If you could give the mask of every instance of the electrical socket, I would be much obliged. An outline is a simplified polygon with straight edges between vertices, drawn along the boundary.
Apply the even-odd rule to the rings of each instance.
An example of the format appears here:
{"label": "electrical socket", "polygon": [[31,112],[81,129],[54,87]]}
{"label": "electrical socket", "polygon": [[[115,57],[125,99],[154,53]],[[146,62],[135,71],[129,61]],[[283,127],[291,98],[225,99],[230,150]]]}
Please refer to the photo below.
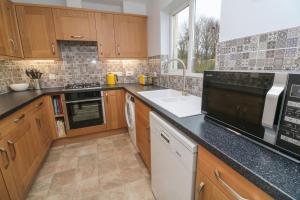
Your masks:
{"label": "electrical socket", "polygon": [[117,75],[118,76],[123,76],[123,73],[121,72],[110,72]]}
{"label": "electrical socket", "polygon": [[132,71],[126,71],[126,76],[133,76],[134,74],[134,72]]}
{"label": "electrical socket", "polygon": [[52,80],[56,79],[56,74],[49,74],[49,79]]}

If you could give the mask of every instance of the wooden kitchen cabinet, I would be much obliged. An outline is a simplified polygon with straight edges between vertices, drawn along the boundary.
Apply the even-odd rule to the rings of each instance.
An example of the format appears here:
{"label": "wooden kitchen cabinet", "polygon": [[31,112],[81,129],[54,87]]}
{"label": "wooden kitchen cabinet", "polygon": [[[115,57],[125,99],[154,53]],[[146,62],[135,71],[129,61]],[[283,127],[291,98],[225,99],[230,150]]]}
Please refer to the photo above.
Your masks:
{"label": "wooden kitchen cabinet", "polygon": [[195,200],[228,200],[230,199],[226,197],[224,193],[223,193],[206,177],[203,172],[199,171],[197,172],[196,185],[197,185],[196,189]]}
{"label": "wooden kitchen cabinet", "polygon": [[136,98],[135,99],[135,110],[136,130],[136,134],[137,146],[140,151],[141,156],[150,172],[151,169],[151,164],[150,137],[150,127],[149,114],[151,110],[151,109],[142,102]]}
{"label": "wooden kitchen cabinet", "polygon": [[105,98],[105,109],[106,117],[107,129],[109,130],[123,128],[127,126],[126,124],[125,115],[125,94],[124,90],[109,90],[104,92]]}
{"label": "wooden kitchen cabinet", "polygon": [[28,106],[9,117],[3,122],[1,122],[2,138],[4,145],[4,149],[6,150],[8,157],[5,155],[4,159],[7,164],[3,163],[2,172],[4,176],[5,182],[11,182],[8,187],[9,191],[14,189],[17,191],[9,192],[12,195],[17,195],[11,199],[23,199],[25,196],[28,190],[32,180],[38,168],[40,162],[38,141],[36,135],[36,133],[30,121],[30,106]]}
{"label": "wooden kitchen cabinet", "polygon": [[52,113],[51,112],[51,103],[49,97],[42,97],[34,102],[32,105],[32,117],[31,121],[36,128],[36,130],[37,136],[39,140],[40,154],[42,156],[44,156],[45,152],[47,152],[49,148],[52,141],[53,132],[55,131],[55,127],[53,121],[49,120],[50,117]]}
{"label": "wooden kitchen cabinet", "polygon": [[103,13],[95,13],[96,25],[97,33],[98,49],[99,57],[104,58],[115,58],[116,56],[116,46],[115,39],[114,20],[114,16],[113,14]]}
{"label": "wooden kitchen cabinet", "polygon": [[116,48],[117,57],[124,58],[147,58],[147,18],[145,17],[126,15],[114,15],[115,32]]}
{"label": "wooden kitchen cabinet", "polygon": [[11,2],[7,0],[3,0],[1,1],[0,2],[0,50],[0,55],[5,56],[18,58],[22,58],[23,56],[22,48],[19,33],[16,17],[15,9],[12,2]]}
{"label": "wooden kitchen cabinet", "polygon": [[[267,200],[272,199],[271,197],[238,173],[203,147],[199,145],[198,150],[197,173],[195,192],[196,200],[208,200],[212,199],[221,200],[225,199],[232,200],[238,199],[238,197],[230,191],[228,187],[229,187],[240,197],[247,199],[256,200]],[[228,188],[224,185],[227,184]]]}
{"label": "wooden kitchen cabinet", "polygon": [[21,38],[25,58],[32,58],[32,59],[36,58],[40,59],[49,58],[59,58],[59,52],[55,35],[55,31],[51,8],[30,6],[17,5],[16,8]]}
{"label": "wooden kitchen cabinet", "polygon": [[[1,166],[0,169],[0,194],[1,200],[10,200],[10,198],[9,194],[7,190],[7,188],[2,175],[1,170]],[[1,155],[2,153],[3,152],[0,152]],[[2,156],[2,155],[0,156],[1,158]],[[1,151],[1,148],[0,150]]]}
{"label": "wooden kitchen cabinet", "polygon": [[52,9],[53,11],[54,22],[55,26],[56,38],[58,40],[68,40],[91,41],[97,41],[96,32],[95,16],[93,12],[84,11],[69,9]]}

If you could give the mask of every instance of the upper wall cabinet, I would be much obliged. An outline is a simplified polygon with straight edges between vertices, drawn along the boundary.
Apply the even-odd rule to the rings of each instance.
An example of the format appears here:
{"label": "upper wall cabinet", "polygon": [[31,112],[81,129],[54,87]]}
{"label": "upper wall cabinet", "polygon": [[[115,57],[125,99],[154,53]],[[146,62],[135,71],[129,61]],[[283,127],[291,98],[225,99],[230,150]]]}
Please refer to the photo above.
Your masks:
{"label": "upper wall cabinet", "polygon": [[125,15],[115,15],[115,31],[116,49],[117,57],[124,58],[143,58],[147,57],[147,19],[148,18],[144,17]]}
{"label": "upper wall cabinet", "polygon": [[69,40],[92,41],[97,41],[96,32],[95,17],[93,12],[81,11],[77,10],[65,9],[53,9],[54,23],[55,23],[56,39],[59,40]]}
{"label": "upper wall cabinet", "polygon": [[0,1],[0,49],[0,55],[2,56],[15,57],[19,58],[23,57],[22,50],[17,23],[16,18],[15,10],[13,5],[12,2],[5,0],[1,0],[3,1]]}
{"label": "upper wall cabinet", "polygon": [[95,13],[96,23],[97,35],[98,47],[99,57],[110,58],[115,58],[116,56],[116,48],[115,39],[114,20],[114,15],[112,14],[99,13]]}
{"label": "upper wall cabinet", "polygon": [[57,44],[55,37],[55,31],[51,8],[40,7],[30,6],[16,6],[18,20],[23,49],[25,58],[40,58],[38,59],[47,58],[58,58],[59,56]]}

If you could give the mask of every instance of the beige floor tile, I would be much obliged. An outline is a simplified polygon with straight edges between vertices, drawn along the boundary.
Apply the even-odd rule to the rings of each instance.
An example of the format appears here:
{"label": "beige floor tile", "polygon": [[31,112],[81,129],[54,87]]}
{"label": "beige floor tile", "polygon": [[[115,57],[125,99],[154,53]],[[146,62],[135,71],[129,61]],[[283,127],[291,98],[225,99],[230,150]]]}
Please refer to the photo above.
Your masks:
{"label": "beige floor tile", "polygon": [[139,155],[130,140],[128,133],[81,142],[58,147],[51,148],[50,152],[31,189],[26,200],[154,200],[149,182],[149,173]]}
{"label": "beige floor tile", "polygon": [[114,173],[112,173],[102,176],[100,176],[100,183],[102,191],[114,189],[113,188],[124,186],[126,184],[122,178],[121,174],[118,172]]}
{"label": "beige floor tile", "polygon": [[80,156],[78,159],[78,168],[83,168],[92,166],[96,167],[97,165],[97,154],[95,153],[96,154],[91,154]]}
{"label": "beige floor tile", "polygon": [[72,183],[76,182],[76,170],[74,169],[70,170],[69,170],[57,173],[53,176],[50,188],[57,188],[63,186],[68,185]]}

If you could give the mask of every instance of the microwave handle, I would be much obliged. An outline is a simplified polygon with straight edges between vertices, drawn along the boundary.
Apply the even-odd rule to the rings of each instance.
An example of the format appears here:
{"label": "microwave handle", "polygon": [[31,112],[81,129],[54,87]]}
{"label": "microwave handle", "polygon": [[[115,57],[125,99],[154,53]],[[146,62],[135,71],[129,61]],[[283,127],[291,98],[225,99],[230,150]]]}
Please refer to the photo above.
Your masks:
{"label": "microwave handle", "polygon": [[267,128],[273,129],[274,128],[274,124],[276,112],[280,95],[284,92],[286,85],[288,75],[285,73],[279,73],[281,74],[275,73],[274,81],[273,85],[266,95],[265,103],[263,113],[262,121],[262,125]]}

